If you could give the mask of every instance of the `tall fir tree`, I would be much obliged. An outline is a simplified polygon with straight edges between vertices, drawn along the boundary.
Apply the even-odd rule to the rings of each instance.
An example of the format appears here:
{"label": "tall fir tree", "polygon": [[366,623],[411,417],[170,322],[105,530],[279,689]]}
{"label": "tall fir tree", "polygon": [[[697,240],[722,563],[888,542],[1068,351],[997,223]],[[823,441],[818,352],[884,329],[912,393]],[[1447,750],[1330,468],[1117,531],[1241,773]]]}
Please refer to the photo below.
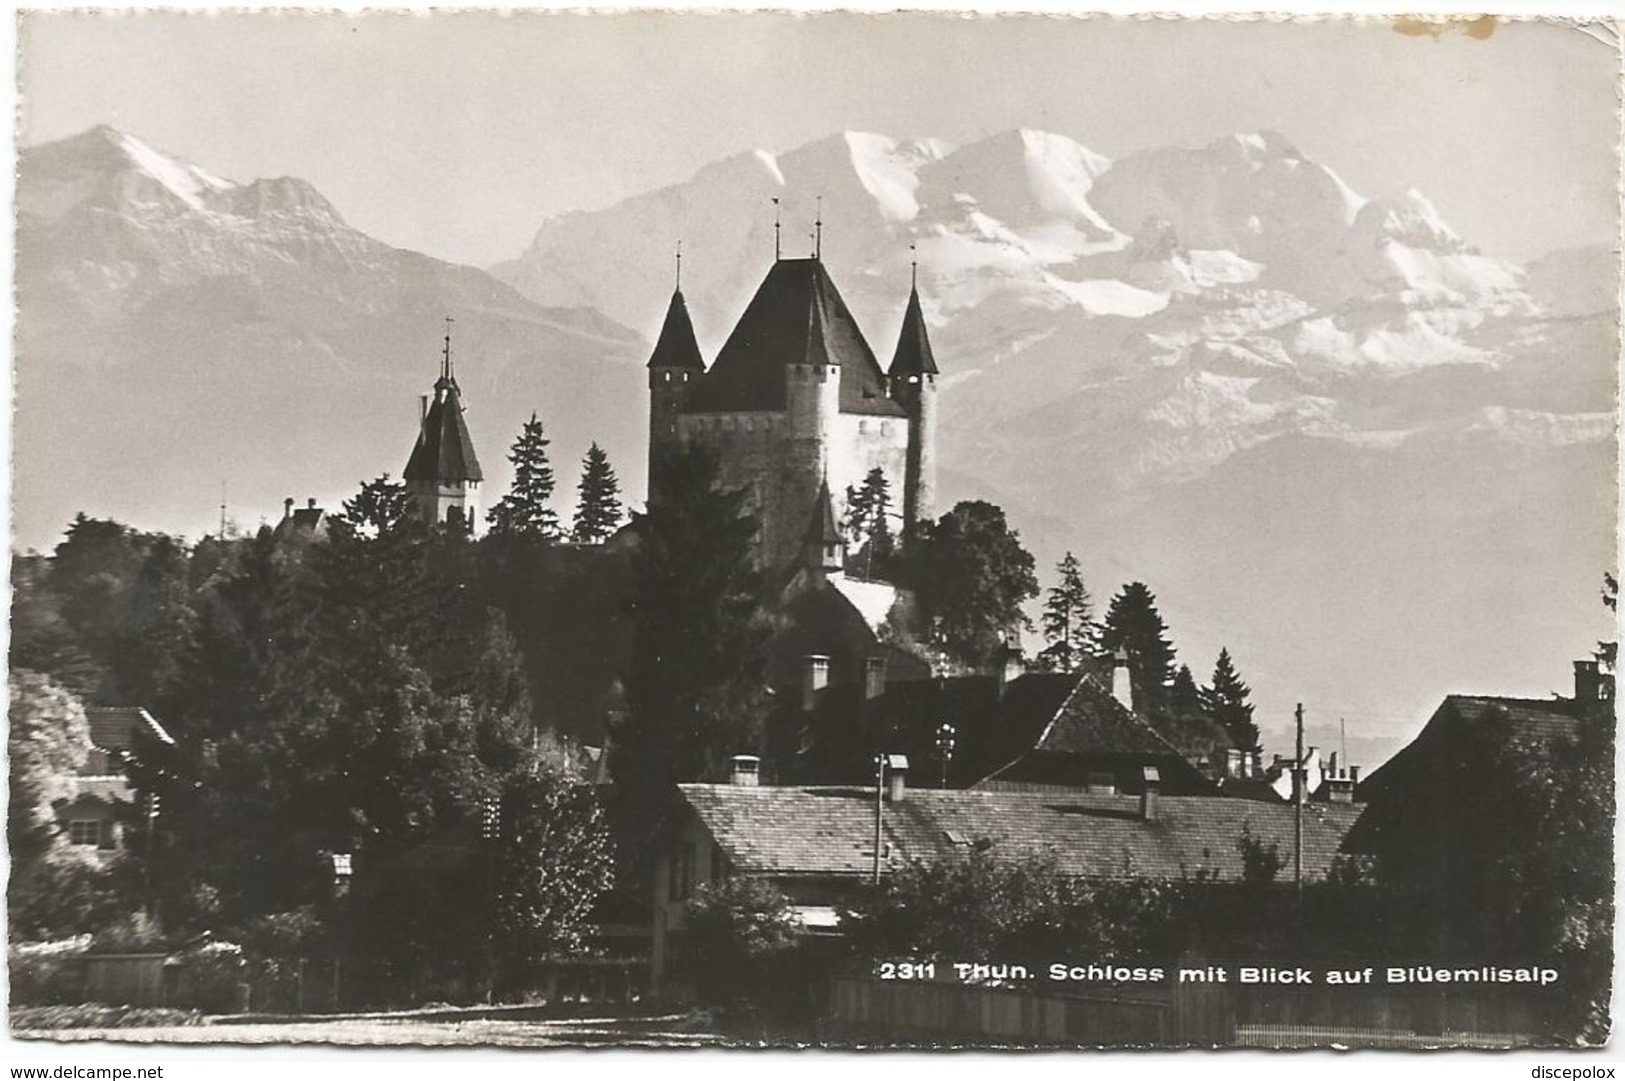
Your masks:
{"label": "tall fir tree", "polygon": [[615,817],[619,845],[629,872],[640,877],[649,873],[654,850],[674,821],[670,800],[678,782],[720,779],[731,755],[761,752],[761,719],[766,713],[764,652],[768,629],[761,605],[762,579],[752,555],[757,523],[745,509],[746,492],[719,487],[715,454],[702,447],[684,447],[658,462],[657,488],[668,495],[633,522],[640,538],[633,568],[632,651],[624,680],[627,711],[610,735]]}
{"label": "tall fir tree", "polygon": [[847,538],[849,545],[848,570],[865,578],[888,574],[895,551],[894,537],[891,530],[889,482],[880,467],[869,470],[861,487],[855,490],[848,486]]}
{"label": "tall fir tree", "polygon": [[1047,671],[1074,672],[1100,652],[1100,626],[1094,619],[1093,602],[1082,579],[1080,566],[1074,554],[1068,551],[1057,567],[1059,581],[1049,590],[1041,620],[1041,628],[1047,644],[1037,657],[1038,665]]}
{"label": "tall fir tree", "polygon": [[1224,728],[1235,746],[1245,751],[1259,750],[1259,729],[1253,721],[1254,705],[1249,701],[1250,687],[1239,677],[1227,648],[1222,648],[1216,663],[1210,687],[1203,692],[1203,704],[1210,717]]}
{"label": "tall fir tree", "polygon": [[1174,649],[1167,637],[1167,628],[1156,606],[1156,598],[1144,583],[1133,582],[1124,586],[1111,602],[1103,627],[1101,641],[1103,649],[1113,653],[1121,647],[1126,653],[1135,699],[1140,712],[1153,717],[1163,716],[1167,710],[1170,689],[1174,676]]}
{"label": "tall fir tree", "polygon": [[547,453],[549,442],[544,436],[543,426],[534,412],[510,451],[509,460],[514,465],[514,476],[510,491],[488,512],[487,520],[494,534],[540,538],[549,541],[559,539],[561,531],[557,515],[549,504],[556,483]]}
{"label": "tall fir tree", "polygon": [[576,543],[593,544],[601,543],[620,527],[624,516],[618,480],[605,452],[594,441],[584,457],[581,476],[578,486],[578,499],[570,539]]}

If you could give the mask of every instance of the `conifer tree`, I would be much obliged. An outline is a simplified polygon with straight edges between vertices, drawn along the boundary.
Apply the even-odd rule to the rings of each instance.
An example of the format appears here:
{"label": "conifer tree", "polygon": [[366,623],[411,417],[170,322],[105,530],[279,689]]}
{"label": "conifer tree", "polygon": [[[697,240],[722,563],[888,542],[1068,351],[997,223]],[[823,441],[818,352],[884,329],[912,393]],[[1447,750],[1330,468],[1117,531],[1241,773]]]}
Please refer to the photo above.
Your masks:
{"label": "conifer tree", "polygon": [[550,442],[544,436],[543,426],[533,411],[531,419],[525,424],[508,457],[514,468],[514,477],[509,494],[492,507],[487,516],[492,532],[501,535],[535,537],[551,541],[561,536],[557,516],[549,504],[556,483],[546,450]]}
{"label": "conifer tree", "polygon": [[1094,617],[1092,600],[1083,582],[1079,564],[1074,554],[1068,551],[1057,567],[1059,581],[1048,593],[1041,621],[1041,628],[1048,644],[1037,658],[1040,667],[1048,671],[1075,672],[1085,661],[1099,654],[1100,628]]}
{"label": "conifer tree", "polygon": [[623,519],[623,508],[619,498],[619,482],[605,452],[594,441],[583,459],[581,479],[578,485],[578,500],[571,533],[571,540],[577,543],[600,544],[618,529]]}
{"label": "conifer tree", "polygon": [[1240,679],[1227,649],[1222,648],[1216,663],[1210,687],[1203,692],[1203,700],[1206,712],[1226,730],[1235,746],[1247,752],[1259,748],[1259,729],[1252,719],[1254,707],[1249,701],[1250,687]]}
{"label": "conifer tree", "polygon": [[895,550],[890,524],[890,499],[889,482],[880,468],[876,467],[867,474],[861,488],[855,490],[848,486],[847,538],[852,555],[849,559],[849,569],[867,578],[886,573]]}
{"label": "conifer tree", "polygon": [[1111,602],[1102,632],[1102,647],[1111,653],[1122,647],[1127,654],[1130,675],[1140,712],[1153,716],[1162,716],[1167,707],[1170,687],[1174,676],[1174,649],[1167,637],[1167,627],[1156,607],[1156,598],[1144,583],[1132,582],[1125,586]]}
{"label": "conifer tree", "polygon": [[634,875],[648,874],[655,849],[675,820],[670,803],[675,783],[718,779],[732,754],[760,753],[765,699],[765,648],[768,631],[760,600],[762,580],[751,555],[758,524],[746,509],[746,492],[721,488],[715,455],[704,447],[683,447],[657,464],[656,486],[669,496],[634,519],[640,542],[633,565],[632,640],[624,682],[628,712],[611,731],[609,768],[615,782],[614,803],[621,857]]}

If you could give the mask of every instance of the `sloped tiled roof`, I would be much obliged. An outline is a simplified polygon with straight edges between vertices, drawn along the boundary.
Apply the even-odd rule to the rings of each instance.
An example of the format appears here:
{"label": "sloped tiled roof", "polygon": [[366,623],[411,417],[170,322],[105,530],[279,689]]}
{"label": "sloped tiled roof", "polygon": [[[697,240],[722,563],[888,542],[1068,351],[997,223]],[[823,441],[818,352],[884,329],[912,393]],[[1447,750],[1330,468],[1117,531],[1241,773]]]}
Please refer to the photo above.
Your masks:
{"label": "sloped tiled roof", "polygon": [[173,745],[174,740],[145,708],[137,707],[86,707],[85,712],[90,730],[90,739],[93,746],[107,752],[128,751],[134,747],[138,731],[166,745]]}
{"label": "sloped tiled roof", "polygon": [[459,389],[454,379],[443,377],[436,383],[434,399],[425,415],[418,439],[403,473],[404,479],[412,481],[482,481],[483,477],[464,418]]}
{"label": "sloped tiled roof", "polygon": [[679,289],[673,293],[658,339],[647,365],[649,369],[670,368],[704,372],[704,365],[684,296]]}
{"label": "sloped tiled roof", "polygon": [[821,262],[816,259],[786,259],[775,262],[709,370],[698,382],[684,409],[691,413],[783,411],[786,407],[786,367],[793,364],[836,365],[840,368],[840,412],[904,417],[904,409],[887,395],[885,378],[869,346]]}
{"label": "sloped tiled roof", "polygon": [[1167,755],[1182,757],[1178,749],[1154,729],[1145,719],[1123,705],[1093,677],[1086,675],[1078,680],[1069,696],[1039,738],[1033,749],[1040,752],[1078,754],[1107,752],[1156,756]]}
{"label": "sloped tiled roof", "polygon": [[[1241,840],[1249,834],[1290,862],[1294,831],[1292,807],[1205,796],[1161,796],[1154,821],[1140,818],[1138,797],[1063,793],[910,789],[902,801],[886,803],[883,819],[883,854],[888,866],[964,856],[978,844],[1002,858],[1050,857],[1063,874],[1095,878],[1149,877],[1175,879],[1206,871],[1233,882],[1242,876]],[[873,872],[875,790],[861,787],[755,787],[687,784],[679,786],[685,800],[735,867],[744,872],[782,876],[858,876]],[[1352,804],[1317,804],[1303,808],[1305,878],[1323,878],[1362,808]],[[950,833],[969,843],[953,843]]]}
{"label": "sloped tiled roof", "polygon": [[1450,695],[1445,698],[1419,734],[1409,744],[1360,783],[1357,791],[1361,800],[1373,798],[1407,778],[1462,766],[1460,749],[1452,745],[1468,732],[1545,741],[1573,736],[1580,722],[1576,704],[1572,699],[1523,699],[1494,696]]}
{"label": "sloped tiled roof", "polygon": [[103,776],[78,776],[74,778],[75,799],[86,799],[109,804],[133,802],[134,790],[125,778],[121,776],[101,775]]}
{"label": "sloped tiled roof", "polygon": [[888,372],[892,377],[917,374],[936,374],[939,370],[935,362],[919,300],[917,289],[911,289],[910,295],[893,360]]}

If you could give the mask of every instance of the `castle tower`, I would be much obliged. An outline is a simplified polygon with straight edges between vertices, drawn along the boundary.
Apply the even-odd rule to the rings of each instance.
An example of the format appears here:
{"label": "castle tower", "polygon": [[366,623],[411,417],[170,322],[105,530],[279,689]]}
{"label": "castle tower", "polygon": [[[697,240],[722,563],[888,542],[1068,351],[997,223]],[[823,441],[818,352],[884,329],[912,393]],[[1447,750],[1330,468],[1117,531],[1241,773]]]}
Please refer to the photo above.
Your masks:
{"label": "castle tower", "polygon": [[426,396],[420,414],[420,432],[403,474],[420,516],[430,524],[443,524],[472,533],[478,520],[478,487],[483,477],[463,415],[460,391],[452,370],[449,319],[440,376],[435,384],[432,400]]}
{"label": "castle tower", "polygon": [[845,567],[845,543],[834,513],[829,487],[826,481],[820,485],[811,519],[803,535],[804,557],[807,569],[818,572],[841,572]]}
{"label": "castle tower", "polygon": [[808,331],[804,349],[788,358],[784,371],[786,420],[785,495],[791,506],[805,507],[817,500],[828,508],[830,499],[827,481],[840,406],[842,369],[838,360],[830,356],[826,334],[824,305],[815,293],[807,308]]}
{"label": "castle tower", "polygon": [[662,328],[647,366],[650,398],[649,449],[649,503],[656,502],[657,463],[680,444],[679,418],[687,401],[692,384],[705,370],[681,287],[674,290]]}
{"label": "castle tower", "polygon": [[928,336],[916,284],[911,282],[911,290],[894,358],[888,372],[891,397],[903,407],[910,419],[904,481],[904,538],[911,536],[918,525],[935,518],[936,474],[935,446],[937,422],[936,385],[938,370]]}

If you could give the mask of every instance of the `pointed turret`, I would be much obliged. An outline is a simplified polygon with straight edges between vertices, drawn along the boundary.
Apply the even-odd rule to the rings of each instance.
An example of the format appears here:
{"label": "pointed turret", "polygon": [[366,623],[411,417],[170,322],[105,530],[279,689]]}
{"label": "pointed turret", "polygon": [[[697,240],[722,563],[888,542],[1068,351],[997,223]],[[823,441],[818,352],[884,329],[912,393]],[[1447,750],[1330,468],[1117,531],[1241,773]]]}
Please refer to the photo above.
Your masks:
{"label": "pointed turret", "polygon": [[807,529],[803,536],[807,563],[810,569],[829,571],[841,571],[844,565],[844,539],[838,526],[827,481],[821,483]]}
{"label": "pointed turret", "polygon": [[930,342],[916,284],[911,282],[911,289],[894,357],[888,373],[889,393],[904,409],[909,418],[909,432],[906,456],[903,501],[905,543],[921,523],[929,521],[934,515],[935,480],[936,380],[939,371]]}
{"label": "pointed turret", "polygon": [[702,373],[704,365],[684,296],[678,288],[672,295],[661,331],[647,365],[651,371],[666,369]]}
{"label": "pointed turret", "polygon": [[477,489],[483,475],[463,414],[464,410],[452,367],[449,320],[440,376],[434,385],[434,392],[421,417],[419,435],[402,474],[423,518],[432,523],[448,523],[472,531],[476,519]]}
{"label": "pointed turret", "polygon": [[660,462],[679,446],[678,418],[682,414],[694,381],[704,374],[705,369],[685,300],[679,285],[674,291],[661,330],[647,366],[650,397],[649,460],[649,503],[657,502],[658,494],[654,489],[654,479],[661,474]]}
{"label": "pointed turret", "polygon": [[887,375],[895,382],[900,379],[906,381],[909,376],[934,375],[939,373],[934,357],[921,307],[917,288],[911,288],[910,294],[896,350]]}

